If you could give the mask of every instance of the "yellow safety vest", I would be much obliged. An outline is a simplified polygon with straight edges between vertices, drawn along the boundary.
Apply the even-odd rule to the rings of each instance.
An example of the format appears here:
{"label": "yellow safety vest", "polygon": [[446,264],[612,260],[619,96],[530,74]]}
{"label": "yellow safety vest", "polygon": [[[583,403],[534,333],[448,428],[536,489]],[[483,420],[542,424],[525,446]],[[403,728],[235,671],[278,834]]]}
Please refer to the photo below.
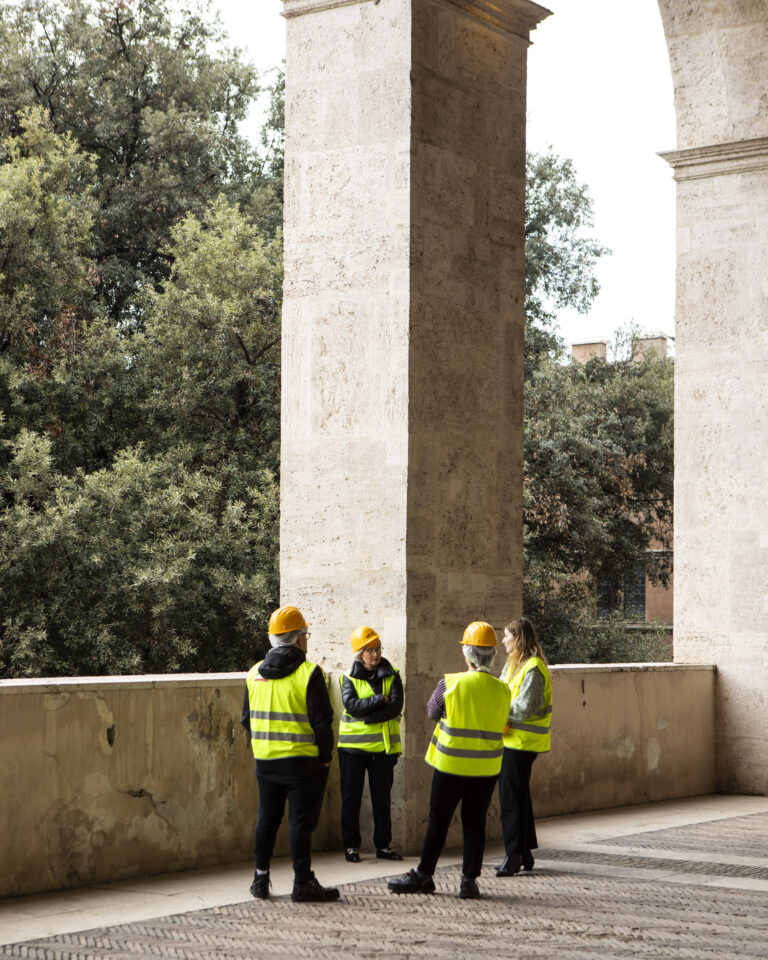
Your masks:
{"label": "yellow safety vest", "polygon": [[525,676],[531,670],[538,668],[544,676],[545,683],[544,698],[544,707],[542,713],[527,718],[523,721],[513,721],[509,723],[504,735],[504,746],[508,748],[536,752],[545,752],[550,750],[551,742],[550,730],[553,698],[550,675],[546,664],[540,657],[530,657],[511,679],[506,679],[506,667],[501,679],[509,684],[512,701],[518,696]]}
{"label": "yellow safety vest", "polygon": [[261,662],[254,665],[248,673],[247,681],[250,715],[251,745],[255,759],[268,760],[299,756],[319,757],[319,751],[307,711],[307,686],[316,665],[305,660],[291,675],[277,679],[266,679],[257,672]]}
{"label": "yellow safety vest", "polygon": [[[381,752],[393,755],[400,754],[402,750],[399,719],[368,724],[361,719],[355,718],[345,711],[341,719],[338,744],[339,748],[348,748],[375,753]],[[362,699],[375,695],[372,686],[365,680],[348,677],[355,689],[358,699]],[[382,694],[389,695],[394,679],[394,674],[383,679]],[[338,679],[343,687],[344,674]]]}
{"label": "yellow safety vest", "polygon": [[503,749],[502,734],[508,719],[510,693],[507,685],[481,670],[445,675],[445,701],[446,717],[440,720],[435,729],[425,758],[427,762],[442,772],[462,776],[496,776],[500,772]]}

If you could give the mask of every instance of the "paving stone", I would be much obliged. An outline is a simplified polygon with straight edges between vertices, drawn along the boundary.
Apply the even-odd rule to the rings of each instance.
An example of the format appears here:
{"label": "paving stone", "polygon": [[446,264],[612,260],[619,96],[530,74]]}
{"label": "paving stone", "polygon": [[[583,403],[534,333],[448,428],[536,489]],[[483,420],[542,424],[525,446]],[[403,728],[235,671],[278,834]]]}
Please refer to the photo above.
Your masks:
{"label": "paving stone", "polygon": [[599,841],[603,845],[662,848],[668,850],[703,852],[709,851],[731,855],[768,858],[768,813],[757,813],[723,820],[710,821],[654,831],[627,835]]}
{"label": "paving stone", "polygon": [[[334,904],[293,904],[288,896],[242,903],[12,945],[0,950],[0,958],[27,958],[37,960],[117,960],[140,957],[176,958],[180,960],[235,960],[344,957],[380,960],[422,958],[449,960],[467,956],[481,960],[543,958],[563,960],[764,960],[768,954],[768,892],[674,881],[675,873],[758,879],[768,875],[768,858],[765,868],[624,853],[621,846],[687,851],[700,854],[732,842],[752,857],[766,856],[766,815],[754,815],[594,842],[618,847],[616,854],[567,847],[539,851],[534,872],[497,880],[489,863],[480,881],[483,898],[475,902],[457,899],[461,867],[451,866],[437,870],[435,895],[392,895],[382,879],[341,886],[342,901]],[[615,867],[624,867],[625,874],[616,876]]]}

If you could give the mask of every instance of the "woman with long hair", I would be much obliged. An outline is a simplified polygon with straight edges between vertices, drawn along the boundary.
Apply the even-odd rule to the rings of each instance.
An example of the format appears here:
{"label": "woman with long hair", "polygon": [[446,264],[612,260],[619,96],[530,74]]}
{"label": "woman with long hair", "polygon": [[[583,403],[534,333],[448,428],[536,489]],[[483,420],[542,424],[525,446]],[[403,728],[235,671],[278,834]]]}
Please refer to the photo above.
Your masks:
{"label": "woman with long hair", "polygon": [[506,857],[495,874],[500,877],[514,876],[522,868],[529,872],[534,866],[533,850],[538,847],[530,791],[530,779],[532,766],[538,754],[550,750],[550,728],[552,709],[552,688],[545,656],[533,626],[526,618],[521,617],[505,625],[502,642],[508,655],[500,679],[510,687],[511,701],[508,724],[504,734],[504,746],[499,784],[501,819]]}

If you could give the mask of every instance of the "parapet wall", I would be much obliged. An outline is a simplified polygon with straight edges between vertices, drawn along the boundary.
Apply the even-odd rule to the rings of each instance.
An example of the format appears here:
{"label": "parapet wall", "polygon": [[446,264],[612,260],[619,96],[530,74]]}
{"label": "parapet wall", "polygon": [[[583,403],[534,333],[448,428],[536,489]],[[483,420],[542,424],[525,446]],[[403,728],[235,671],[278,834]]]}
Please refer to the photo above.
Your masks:
{"label": "parapet wall", "polygon": [[[258,794],[247,737],[239,724],[245,674],[198,675],[18,681],[0,681],[0,818],[0,895],[16,895],[250,859]],[[554,667],[553,750],[534,766],[534,805],[540,816],[708,793],[714,791],[714,667],[655,665]],[[322,820],[315,837],[317,849],[338,845],[338,777],[334,763]],[[407,817],[425,817],[428,797],[406,797]],[[496,807],[489,816],[489,835],[499,836]],[[422,756],[427,744],[408,744],[406,750]],[[287,853],[285,823],[276,850]],[[421,710],[426,705],[408,703],[406,683],[406,709]],[[339,684],[329,676],[334,701]]]}
{"label": "parapet wall", "polygon": [[671,664],[629,664],[625,665],[572,665],[552,667],[554,710],[552,730],[552,751],[538,759],[533,769],[534,810],[539,817],[713,793],[716,788],[715,744],[715,667]]}
{"label": "parapet wall", "polygon": [[3,825],[0,834],[0,895],[21,894],[248,859],[257,799],[246,734],[239,725],[245,674],[198,675],[17,681],[0,682],[0,808]]}

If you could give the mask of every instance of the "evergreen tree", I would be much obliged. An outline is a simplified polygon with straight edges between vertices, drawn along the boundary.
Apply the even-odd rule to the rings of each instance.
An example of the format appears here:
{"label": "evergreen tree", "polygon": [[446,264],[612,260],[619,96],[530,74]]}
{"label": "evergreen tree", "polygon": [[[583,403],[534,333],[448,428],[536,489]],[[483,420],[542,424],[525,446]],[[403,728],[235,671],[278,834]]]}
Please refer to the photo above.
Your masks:
{"label": "evergreen tree", "polygon": [[219,193],[248,206],[252,218],[274,225],[274,201],[274,192],[259,157],[237,130],[259,88],[253,67],[243,62],[238,51],[227,48],[219,24],[203,9],[187,8],[174,15],[168,0],[112,0],[103,4],[88,0],[4,0],[0,25],[0,137],[20,133],[28,108],[43,107],[56,133],[69,135],[95,163],[94,187],[97,210],[93,226],[93,258],[99,289],[111,319],[124,322],[136,319],[135,295],[147,281],[158,283],[167,276],[169,265],[165,251],[171,227],[189,212],[200,214]]}

